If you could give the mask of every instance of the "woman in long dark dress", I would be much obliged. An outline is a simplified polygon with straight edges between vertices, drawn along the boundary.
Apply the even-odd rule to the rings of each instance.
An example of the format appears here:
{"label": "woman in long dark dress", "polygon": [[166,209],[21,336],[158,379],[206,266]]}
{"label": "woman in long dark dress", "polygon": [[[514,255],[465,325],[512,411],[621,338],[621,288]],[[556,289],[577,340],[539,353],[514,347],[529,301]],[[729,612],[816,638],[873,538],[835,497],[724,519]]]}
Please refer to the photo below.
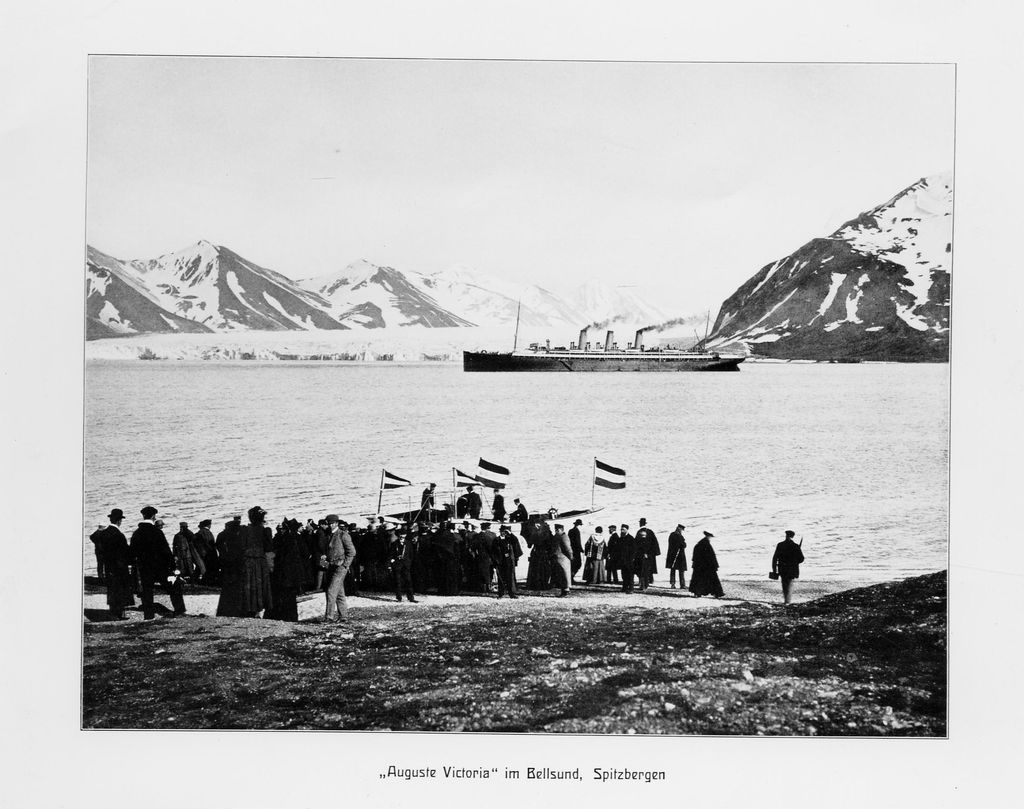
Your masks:
{"label": "woman in long dark dress", "polygon": [[308,565],[304,556],[299,534],[300,522],[286,519],[274,538],[274,566],[271,574],[272,606],[265,615],[269,618],[286,621],[298,621],[297,598],[302,589]]}
{"label": "woman in long dark dress", "polygon": [[723,596],[724,592],[717,573],[719,567],[715,552],[708,538],[715,536],[710,532],[704,531],[704,537],[694,546],[692,554],[692,571],[689,589],[692,594],[696,596],[711,595],[717,597]]}
{"label": "woman in long dark dress", "polygon": [[529,524],[529,528],[524,537],[528,546],[531,550],[528,564],[526,589],[533,590],[549,590],[552,586],[552,572],[553,536],[546,524],[542,521],[537,520]]}
{"label": "woman in long dark dress", "polygon": [[249,524],[238,528],[237,533],[230,541],[229,551],[231,570],[223,584],[217,612],[218,616],[241,617],[255,617],[260,611],[271,607],[272,601],[268,555],[273,553],[273,542],[270,528],[264,525],[266,513],[262,508],[255,506],[248,511]]}
{"label": "woman in long dark dress", "polygon": [[221,591],[216,612],[218,617],[242,617],[240,602],[240,590],[239,583],[242,565],[242,548],[239,535],[240,524],[234,519],[225,524],[224,530],[219,533],[216,540],[216,547],[220,564],[220,575]]}

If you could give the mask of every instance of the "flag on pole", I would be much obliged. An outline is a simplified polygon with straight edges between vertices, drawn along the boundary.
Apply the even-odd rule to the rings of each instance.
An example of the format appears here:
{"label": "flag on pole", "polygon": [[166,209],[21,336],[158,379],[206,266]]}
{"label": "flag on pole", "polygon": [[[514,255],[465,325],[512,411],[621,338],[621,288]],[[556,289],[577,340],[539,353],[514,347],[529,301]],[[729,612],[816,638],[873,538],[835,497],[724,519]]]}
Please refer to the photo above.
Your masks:
{"label": "flag on pole", "polygon": [[479,481],[474,476],[466,474],[457,468],[453,469],[456,488],[479,485]]}
{"label": "flag on pole", "polygon": [[613,489],[621,489],[626,487],[625,470],[603,463],[595,458],[595,474],[594,481],[595,485]]}
{"label": "flag on pole", "polygon": [[402,487],[412,485],[412,482],[391,473],[386,470],[383,470],[381,489],[393,489]]}
{"label": "flag on pole", "polygon": [[509,472],[508,468],[485,460],[480,458],[477,471],[476,480],[480,483],[495,489],[500,489],[505,488],[508,482]]}

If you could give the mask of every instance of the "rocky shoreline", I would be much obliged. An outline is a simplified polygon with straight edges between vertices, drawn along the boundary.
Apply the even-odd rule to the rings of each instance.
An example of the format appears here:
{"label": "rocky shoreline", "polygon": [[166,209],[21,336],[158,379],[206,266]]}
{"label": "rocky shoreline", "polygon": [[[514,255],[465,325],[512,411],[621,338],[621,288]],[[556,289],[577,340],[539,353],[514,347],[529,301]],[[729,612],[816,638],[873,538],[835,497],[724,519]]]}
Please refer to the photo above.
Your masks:
{"label": "rocky shoreline", "polygon": [[[691,599],[671,591],[638,599],[609,591],[577,592],[565,600],[539,594],[513,601],[471,596],[400,607],[383,595],[364,599],[342,626],[194,616],[148,622],[87,622],[84,627],[83,726],[87,728],[230,728],[675,734],[875,736],[945,736],[946,730],[946,572],[842,591],[787,607],[758,600]],[[318,612],[319,598],[313,598],[305,614]]]}

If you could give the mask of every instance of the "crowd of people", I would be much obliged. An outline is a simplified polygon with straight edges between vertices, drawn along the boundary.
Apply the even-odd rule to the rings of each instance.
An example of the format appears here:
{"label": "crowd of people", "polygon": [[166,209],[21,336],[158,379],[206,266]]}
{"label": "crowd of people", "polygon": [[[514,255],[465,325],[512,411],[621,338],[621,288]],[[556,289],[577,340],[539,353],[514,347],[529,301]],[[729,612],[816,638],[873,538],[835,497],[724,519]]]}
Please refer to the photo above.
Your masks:
{"label": "crowd of people", "polygon": [[[331,514],[318,521],[285,519],[273,529],[266,524],[267,512],[257,505],[247,511],[247,524],[235,515],[215,537],[210,519],[200,521],[195,532],[183,521],[169,543],[156,507],[141,508],[142,519],[129,538],[120,530],[126,515],[115,507],[108,516],[109,523],[91,534],[96,553],[98,578],[106,586],[108,607],[114,620],[121,620],[138,595],[145,619],[155,618],[154,594],[158,587],[169,595],[174,615],[185,614],[184,587],[189,584],[220,588],[217,616],[267,618],[297,622],[299,596],[313,591],[326,594],[324,621],[345,620],[348,596],[364,591],[393,592],[397,600],[417,601],[416,594],[496,593],[498,598],[517,598],[516,564],[528,552],[525,589],[537,592],[558,588],[560,597],[568,596],[579,577],[586,585],[617,584],[626,593],[648,590],[653,581],[662,547],[643,517],[634,535],[627,524],[595,527],[584,543],[579,518],[570,526],[528,513],[517,498],[509,522],[476,520],[477,503],[471,501],[463,516],[473,519],[431,521],[432,490],[421,511],[402,524],[372,516],[364,527]],[[689,592],[695,596],[723,597],[711,532],[706,531],[692,549]],[[788,605],[803,555],[790,530],[773,555],[771,578],[781,578],[785,600]],[[665,559],[670,588],[686,588],[687,559],[684,526],[679,523],[669,536]]]}

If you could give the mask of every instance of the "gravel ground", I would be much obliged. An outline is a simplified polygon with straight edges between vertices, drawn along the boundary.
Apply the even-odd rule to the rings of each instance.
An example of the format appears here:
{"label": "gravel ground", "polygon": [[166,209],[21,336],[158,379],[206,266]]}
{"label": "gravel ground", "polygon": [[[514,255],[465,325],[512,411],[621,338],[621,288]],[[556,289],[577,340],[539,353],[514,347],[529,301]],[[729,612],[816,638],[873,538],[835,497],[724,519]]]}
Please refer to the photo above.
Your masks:
{"label": "gravel ground", "polygon": [[[781,602],[780,586],[775,582],[754,580],[724,581],[726,597],[719,599],[708,597],[696,598],[684,590],[669,588],[667,584],[656,584],[644,593],[626,594],[614,586],[577,587],[567,598],[557,598],[557,590],[540,593],[520,590],[521,599],[497,599],[495,595],[470,594],[446,597],[431,595],[417,595],[418,603],[396,602],[393,595],[382,593],[366,593],[348,598],[350,609],[357,614],[368,608],[380,607],[382,603],[392,604],[396,614],[427,612],[440,607],[487,605],[500,613],[529,611],[536,608],[539,601],[552,600],[545,608],[571,608],[581,603],[605,606],[647,606],[663,609],[692,610],[737,605],[744,602],[771,604]],[[185,592],[186,610],[190,615],[215,616],[218,593],[210,588],[199,588]],[[795,604],[852,587],[850,582],[798,581],[795,593]],[[102,589],[91,582],[86,588],[84,606],[87,621],[107,619],[105,596]],[[325,601],[323,594],[311,593],[301,597],[299,604],[299,621],[313,620],[324,615]],[[167,610],[171,609],[169,598],[158,590],[155,601]],[[137,608],[127,612],[130,620],[143,620]]]}
{"label": "gravel ground", "polygon": [[[898,582],[842,591],[787,608],[762,602],[700,599],[655,591],[632,596],[606,591],[525,597],[515,601],[465,597],[399,605],[382,597],[354,599],[348,622],[337,627],[310,620],[296,624],[254,619],[212,619],[196,615],[151,621],[87,622],[84,627],[83,726],[89,728],[243,728],[659,734],[827,735],[944,735],[946,726],[946,577],[944,572]],[[303,603],[307,614],[319,615],[319,595]],[[194,595],[189,607],[215,603],[209,595]],[[726,582],[728,593],[742,589]]]}

